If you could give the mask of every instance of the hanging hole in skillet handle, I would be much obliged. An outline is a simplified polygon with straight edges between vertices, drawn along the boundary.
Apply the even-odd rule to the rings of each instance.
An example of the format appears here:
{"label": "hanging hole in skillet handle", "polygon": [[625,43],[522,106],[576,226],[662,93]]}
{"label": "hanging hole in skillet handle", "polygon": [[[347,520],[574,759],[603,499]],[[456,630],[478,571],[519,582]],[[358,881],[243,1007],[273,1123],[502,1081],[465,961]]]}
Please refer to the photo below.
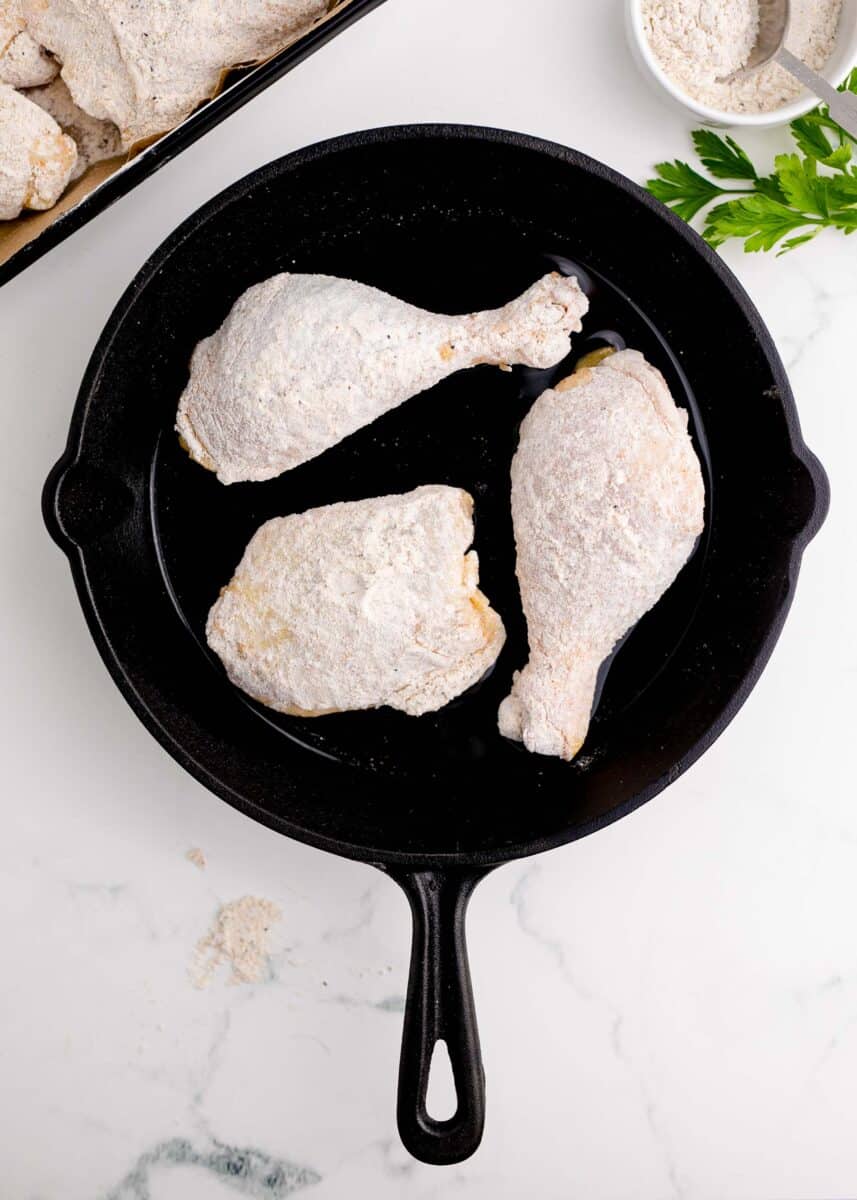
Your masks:
{"label": "hanging hole in skillet handle", "polygon": [[[485,1116],[485,1084],[465,939],[465,919],[468,902],[477,883],[491,868],[449,868],[438,870],[387,869],[387,873],[404,888],[410,904],[413,923],[413,939],[399,1073],[397,1115],[399,1134],[406,1149],[416,1158],[431,1165],[450,1165],[471,1157],[481,1142]],[[456,1098],[455,1111],[448,1117],[435,1117],[427,1111],[431,1073],[443,1067],[444,1045]]]}
{"label": "hanging hole in skillet handle", "polygon": [[430,1063],[426,1103],[426,1107],[431,1119],[441,1121],[453,1118],[458,1109],[458,1100],[448,1047],[444,1039],[440,1039],[435,1043]]}

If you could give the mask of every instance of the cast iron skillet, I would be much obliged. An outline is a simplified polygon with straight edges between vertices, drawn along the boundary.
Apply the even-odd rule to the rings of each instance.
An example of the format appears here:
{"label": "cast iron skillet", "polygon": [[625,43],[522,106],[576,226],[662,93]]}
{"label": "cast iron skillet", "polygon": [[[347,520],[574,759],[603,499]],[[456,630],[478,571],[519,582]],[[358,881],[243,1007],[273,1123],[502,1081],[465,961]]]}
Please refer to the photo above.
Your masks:
{"label": "cast iron skillet", "polygon": [[[423,1161],[446,1164],[468,1157],[479,1144],[484,1120],[484,1083],[465,948],[464,913],[475,883],[495,865],[579,838],[627,814],[676,779],[723,731],[759,677],[790,606],[803,548],[822,522],[829,498],[825,474],[803,442],[785,373],[758,314],[727,269],[684,224],[624,178],[574,151],[516,134],[464,127],[389,128],[340,138],[293,154],[245,178],[188,219],[149,260],[122,298],[94,351],[73,416],[68,448],[47,482],[43,506],[49,530],[68,556],[93,637],[119,688],[147,727],[176,760],[221,798],[283,834],[384,869],[404,887],[412,906],[414,935],[399,1081],[398,1126],[406,1148]],[[484,367],[457,375],[318,458],[271,483],[223,486],[183,455],[171,427],[191,352],[249,285],[283,269],[326,272],[366,281],[428,308],[457,313],[500,304],[554,265],[579,271],[593,306],[570,359],[605,340],[639,347],[664,371],[679,402],[687,406],[709,493],[705,535],[677,583],[614,655],[584,750],[572,764],[529,754],[496,732],[496,708],[527,651],[515,578],[508,477],[518,423],[536,393],[569,370],[503,373]],[[416,720],[387,709],[307,720],[277,716],[234,691],[203,642],[204,617],[252,533],[267,518],[339,500],[404,491],[428,481],[460,485],[475,496],[482,586],[507,623],[508,643],[491,676],[446,709]],[[459,1108],[450,1120],[433,1120],[424,1103],[432,1049],[440,1038],[449,1046]]]}

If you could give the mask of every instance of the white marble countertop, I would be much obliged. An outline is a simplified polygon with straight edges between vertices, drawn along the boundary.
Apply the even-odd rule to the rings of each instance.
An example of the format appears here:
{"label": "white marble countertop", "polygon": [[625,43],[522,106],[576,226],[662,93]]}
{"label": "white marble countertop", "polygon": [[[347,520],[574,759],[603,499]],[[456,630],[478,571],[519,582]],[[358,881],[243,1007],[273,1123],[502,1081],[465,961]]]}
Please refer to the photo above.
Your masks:
{"label": "white marble countertop", "polygon": [[[405,898],[378,873],[281,839],[215,800],[164,754],[119,697],[88,636],[65,561],[43,530],[38,503],[44,475],[61,451],[78,382],[105,319],[138,266],[181,219],[238,176],[296,147],[352,129],[390,123],[448,120],[513,127],[575,146],[641,180],[654,160],[686,153],[689,122],[661,102],[639,78],[624,45],[620,0],[391,0],[0,292],[0,356],[5,436],[0,441],[0,628],[3,833],[0,842],[0,1195],[6,1200],[274,1200],[308,1187],[315,1200],[519,1200],[630,1200],[848,1197],[857,1193],[857,809],[851,761],[857,657],[854,629],[857,404],[854,400],[857,241],[829,235],[784,260],[725,253],[762,310],[791,373],[808,442],[829,469],[833,513],[807,554],[792,616],[764,677],[732,727],[687,775],[651,804],[591,839],[496,872],[476,892],[468,928],[488,1083],[488,1121],[482,1150],[465,1165],[437,1170],[409,1160],[395,1137],[394,1093],[409,934]],[[191,953],[221,904],[251,892],[282,907],[269,982],[195,990],[186,974]],[[763,151],[786,148],[783,132],[746,139]],[[204,872],[184,857],[196,845],[208,856]]]}

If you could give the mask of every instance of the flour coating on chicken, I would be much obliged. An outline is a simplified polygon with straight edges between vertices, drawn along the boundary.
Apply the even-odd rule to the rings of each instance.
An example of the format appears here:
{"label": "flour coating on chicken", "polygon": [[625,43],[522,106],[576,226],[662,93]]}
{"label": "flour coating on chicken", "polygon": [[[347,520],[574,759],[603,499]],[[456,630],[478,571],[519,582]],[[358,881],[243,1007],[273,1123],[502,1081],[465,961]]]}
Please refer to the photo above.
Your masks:
{"label": "flour coating on chicken", "polygon": [[64,191],[76,164],[77,152],[73,140],[64,135],[55,121],[27,98],[7,85],[0,83],[0,220],[15,219],[23,209],[42,210],[50,208]]}
{"label": "flour coating on chicken", "polygon": [[482,363],[498,365],[520,363],[545,369],[558,363],[569,351],[569,334],[578,330],[589,304],[576,279],[550,273],[501,309],[463,316],[446,316],[425,311],[367,285],[329,276],[282,273],[250,288],[238,299],[220,329],[197,346],[191,362],[190,377],[179,404],[176,427],[193,459],[215,472],[223,483],[270,479],[317,456],[352,433],[456,371]]}
{"label": "flour coating on chicken", "polygon": [[29,34],[22,11],[20,0],[0,0],[0,81],[16,88],[27,88],[45,84],[57,75],[59,66]]}
{"label": "flour coating on chicken", "polygon": [[690,555],[703,528],[704,488],[700,466],[687,431],[687,413],[675,405],[663,377],[636,351],[622,351],[592,369],[584,369],[538,399],[521,425],[519,446],[512,465],[512,509],[517,550],[517,572],[528,629],[530,657],[499,710],[499,730],[535,752],[570,759],[578,753],[588,729],[599,667],[619,640],[666,591]]}
{"label": "flour coating on chicken", "polygon": [[72,181],[78,178],[94,163],[119,156],[122,152],[121,141],[118,130],[112,123],[92,117],[75,104],[65,83],[61,78],[56,78],[45,86],[28,90],[26,94],[28,98],[53,117],[65,134],[73,140],[77,148],[77,161],[71,176]]}
{"label": "flour coating on chicken", "polygon": [[494,663],[505,639],[503,623],[479,589],[477,553],[467,550],[473,541],[472,500],[467,491],[433,484],[405,494],[334,504],[266,522],[252,538],[232,579],[210,611],[206,630],[208,643],[222,661],[233,684],[278,712],[307,716],[387,705],[415,716],[436,710],[477,682]]}
{"label": "flour coating on chicken", "polygon": [[96,118],[112,121],[119,129],[126,148],[172,129],[214,93],[223,70],[269,56],[299,33],[307,29],[328,10],[327,0],[21,0],[30,33],[60,59],[63,77],[78,105]]}

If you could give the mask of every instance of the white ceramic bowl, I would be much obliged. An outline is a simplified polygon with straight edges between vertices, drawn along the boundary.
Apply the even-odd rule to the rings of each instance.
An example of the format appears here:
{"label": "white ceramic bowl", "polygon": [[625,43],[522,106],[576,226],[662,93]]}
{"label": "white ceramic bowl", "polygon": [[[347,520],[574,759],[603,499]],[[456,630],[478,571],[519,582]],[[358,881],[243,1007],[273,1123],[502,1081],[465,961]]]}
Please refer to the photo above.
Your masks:
{"label": "white ceramic bowl", "polygon": [[[795,100],[771,112],[755,113],[732,113],[707,106],[690,96],[666,74],[653,53],[644,29],[642,15],[642,0],[625,0],[627,33],[633,54],[643,73],[676,103],[693,114],[704,124],[722,127],[770,127],[788,123],[812,109],[819,102],[811,93],[805,92]],[[857,64],[857,0],[843,0],[838,36],[834,52],[821,73],[834,84],[839,84]]]}

